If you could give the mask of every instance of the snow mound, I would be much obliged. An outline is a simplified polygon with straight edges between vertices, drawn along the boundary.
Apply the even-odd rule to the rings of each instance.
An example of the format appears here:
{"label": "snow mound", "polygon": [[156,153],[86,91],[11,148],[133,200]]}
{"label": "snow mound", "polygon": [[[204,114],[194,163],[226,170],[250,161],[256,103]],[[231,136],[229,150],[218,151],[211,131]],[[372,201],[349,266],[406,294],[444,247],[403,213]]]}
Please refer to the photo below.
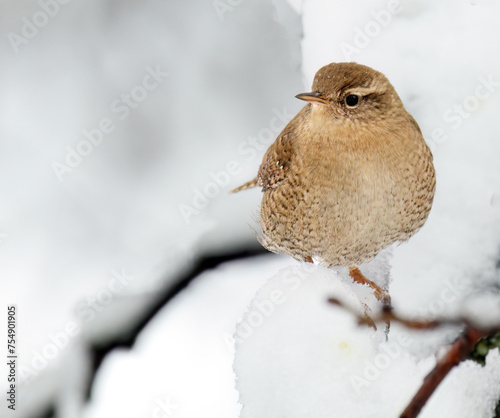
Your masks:
{"label": "snow mound", "polygon": [[[416,338],[402,327],[393,326],[387,340],[384,326],[379,325],[377,332],[369,327],[358,325],[355,316],[345,308],[327,303],[328,298],[335,297],[351,310],[361,313],[375,314],[380,306],[368,287],[353,283],[346,271],[328,269],[315,265],[301,264],[283,269],[268,281],[259,291],[249,307],[235,334],[236,350],[234,367],[237,377],[236,387],[240,394],[239,402],[243,405],[240,418],[294,417],[378,417],[383,418],[399,416],[420,386],[425,376],[436,363],[434,355],[421,359],[411,354],[409,348]],[[451,373],[422,413],[422,417],[450,416],[467,418],[474,417],[491,417],[500,392],[500,364],[498,352],[491,352],[485,368],[471,361],[464,362]],[[364,266],[364,272],[369,278],[382,273],[379,269],[381,260],[376,259],[373,265]]]}

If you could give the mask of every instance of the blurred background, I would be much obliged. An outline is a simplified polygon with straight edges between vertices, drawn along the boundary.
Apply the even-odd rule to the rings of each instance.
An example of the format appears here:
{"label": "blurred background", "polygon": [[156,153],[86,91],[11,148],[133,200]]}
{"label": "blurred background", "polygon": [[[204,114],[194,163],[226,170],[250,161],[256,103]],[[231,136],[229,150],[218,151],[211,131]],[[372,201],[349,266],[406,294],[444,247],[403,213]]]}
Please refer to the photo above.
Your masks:
{"label": "blurred background", "polygon": [[[0,297],[0,310],[15,303],[18,311],[18,417],[98,417],[111,416],[150,417],[238,417],[237,394],[232,386],[231,349],[212,352],[203,346],[203,334],[211,323],[225,324],[209,335],[222,347],[238,319],[220,313],[233,303],[235,312],[241,312],[264,280],[289,259],[263,253],[253,231],[261,197],[258,190],[231,196],[229,190],[255,177],[263,153],[302,105],[294,95],[309,90],[315,70],[332,61],[357,61],[385,72],[420,125],[434,153],[438,175],[435,209],[421,235],[395,253],[393,300],[403,311],[418,312],[421,299],[433,300],[448,280],[464,276],[485,288],[497,289],[500,252],[500,141],[497,124],[500,95],[498,5],[493,1],[462,1],[443,6],[426,0],[340,2],[305,1],[179,0],[0,0]],[[211,269],[236,258],[240,261],[240,273]],[[204,276],[219,273],[219,287],[203,285]],[[258,280],[238,282],[239,274],[251,268]],[[195,277],[200,286],[186,293],[186,287]],[[2,400],[1,417],[10,415]],[[430,277],[424,285],[416,279],[423,275]],[[2,393],[8,384],[2,376],[0,386]]]}

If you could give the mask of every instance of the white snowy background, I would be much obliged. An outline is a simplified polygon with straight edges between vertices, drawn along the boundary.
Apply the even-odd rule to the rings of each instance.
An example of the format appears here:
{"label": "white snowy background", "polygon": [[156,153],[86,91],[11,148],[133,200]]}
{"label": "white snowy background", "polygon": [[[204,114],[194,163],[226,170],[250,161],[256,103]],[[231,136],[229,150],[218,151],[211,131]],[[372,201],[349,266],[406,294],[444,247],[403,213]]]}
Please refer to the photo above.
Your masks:
{"label": "white snowy background", "polygon": [[[293,96],[309,89],[315,70],[332,61],[357,61],[385,73],[418,123],[434,153],[438,184],[434,207],[426,225],[414,238],[363,269],[371,278],[391,279],[390,291],[396,311],[417,318],[464,316],[493,323],[500,317],[500,139],[497,128],[500,105],[500,5],[497,1],[361,0],[356,2],[308,0],[241,1],[65,0],[0,0],[0,309],[18,305],[18,411],[10,412],[2,396],[0,417],[40,417],[52,408],[56,417],[217,417],[396,417],[413,396],[423,378],[460,330],[453,327],[420,334],[393,325],[389,334],[358,327],[352,315],[325,302],[334,295],[359,311],[365,303],[375,312],[376,305],[364,287],[353,285],[343,272],[302,265],[286,257],[269,254],[224,264],[199,276],[149,322],[131,349],[117,348],[102,360],[87,398],[86,389],[92,377],[92,346],[114,341],[129,331],[143,314],[203,256],[231,254],[259,248],[252,230],[261,195],[258,189],[232,196],[227,191],[254,176],[267,145],[302,106]],[[467,361],[452,372],[422,412],[422,417],[491,417],[500,395],[500,354],[492,349],[485,367]],[[0,376],[0,393],[7,389],[6,378]]]}

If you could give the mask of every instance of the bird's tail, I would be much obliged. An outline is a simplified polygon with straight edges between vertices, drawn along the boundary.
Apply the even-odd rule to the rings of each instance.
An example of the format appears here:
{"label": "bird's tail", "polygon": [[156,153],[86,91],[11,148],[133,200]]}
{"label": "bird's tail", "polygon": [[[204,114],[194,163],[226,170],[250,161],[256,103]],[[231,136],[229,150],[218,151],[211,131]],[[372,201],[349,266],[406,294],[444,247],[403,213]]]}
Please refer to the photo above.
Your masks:
{"label": "bird's tail", "polygon": [[256,187],[258,186],[258,177],[256,177],[256,178],[230,191],[232,192],[229,193],[237,193],[243,190],[244,190]]}

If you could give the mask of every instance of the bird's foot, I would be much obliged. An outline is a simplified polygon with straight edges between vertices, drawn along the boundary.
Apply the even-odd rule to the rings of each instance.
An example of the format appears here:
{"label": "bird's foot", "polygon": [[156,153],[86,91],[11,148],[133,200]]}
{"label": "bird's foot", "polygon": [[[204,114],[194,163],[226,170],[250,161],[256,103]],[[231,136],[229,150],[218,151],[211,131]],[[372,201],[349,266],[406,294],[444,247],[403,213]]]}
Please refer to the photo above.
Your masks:
{"label": "bird's foot", "polygon": [[349,268],[349,274],[353,281],[360,284],[367,285],[374,290],[374,295],[383,305],[385,309],[390,309],[391,305],[391,300],[390,295],[381,288],[375,283],[365,277],[358,268]]}
{"label": "bird's foot", "polygon": [[[384,312],[389,312],[392,310],[391,301],[390,295],[381,288],[375,283],[365,277],[358,268],[349,268],[349,274],[354,282],[370,286],[374,291],[374,296],[382,303]],[[390,329],[390,319],[386,319],[386,336]],[[372,323],[374,322],[368,317]],[[370,322],[367,323],[371,326]],[[367,315],[365,314],[365,320]],[[373,328],[376,330],[376,326]]]}

